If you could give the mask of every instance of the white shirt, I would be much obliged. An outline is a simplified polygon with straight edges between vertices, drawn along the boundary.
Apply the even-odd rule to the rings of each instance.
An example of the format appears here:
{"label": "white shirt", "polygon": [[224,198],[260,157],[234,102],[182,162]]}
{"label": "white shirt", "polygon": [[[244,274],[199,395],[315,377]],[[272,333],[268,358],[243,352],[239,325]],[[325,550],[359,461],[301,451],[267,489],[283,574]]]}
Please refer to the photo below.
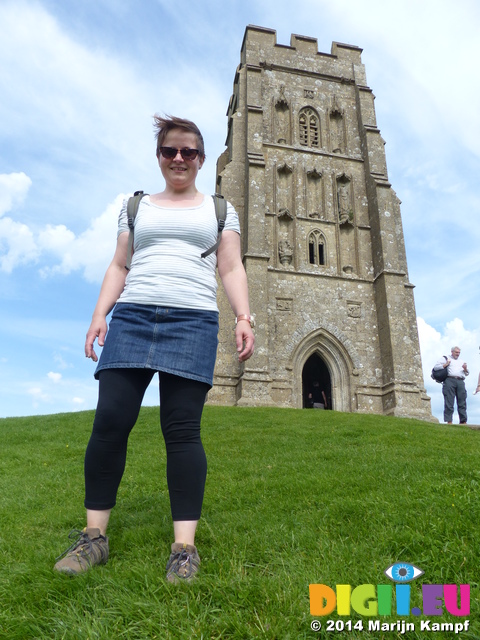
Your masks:
{"label": "white shirt", "polygon": [[[121,302],[218,311],[216,300],[217,283],[216,278],[216,252],[202,259],[201,254],[215,243],[217,238],[218,226],[213,199],[206,195],[202,204],[188,208],[167,208],[152,203],[149,196],[145,196],[141,202],[135,219],[134,250],[131,267],[126,279],[125,287],[117,302]],[[233,230],[240,233],[238,217],[232,205],[227,202],[227,214],[224,230]],[[125,199],[119,215],[118,234],[129,230],[127,216],[127,199]]]}
{"label": "white shirt", "polygon": [[[463,368],[464,361],[460,357],[455,360],[451,355],[447,357],[450,360],[450,364],[448,366],[448,377],[459,377],[465,380],[466,373]],[[435,370],[439,370],[443,368],[446,361],[443,357],[440,361],[438,361],[434,368]]]}

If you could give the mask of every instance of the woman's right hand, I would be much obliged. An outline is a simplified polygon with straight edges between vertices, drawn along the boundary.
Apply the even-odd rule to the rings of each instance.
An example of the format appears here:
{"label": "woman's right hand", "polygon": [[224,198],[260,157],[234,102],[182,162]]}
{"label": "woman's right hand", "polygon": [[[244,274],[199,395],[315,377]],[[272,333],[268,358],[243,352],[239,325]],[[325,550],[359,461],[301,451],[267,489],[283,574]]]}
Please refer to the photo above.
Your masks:
{"label": "woman's right hand", "polygon": [[87,332],[85,346],[85,356],[92,359],[94,362],[98,362],[98,357],[93,347],[95,341],[98,337],[98,345],[103,348],[105,339],[108,329],[106,319],[105,317],[94,317],[90,326]]}
{"label": "woman's right hand", "polygon": [[114,256],[106,272],[102,285],[97,303],[92,317],[92,321],[86,336],[85,349],[85,356],[97,363],[98,359],[93,347],[95,341],[98,337],[98,346],[103,347],[108,328],[106,318],[115,305],[117,300],[124,289],[127,272],[125,266],[127,258],[128,232],[123,232],[118,236],[116,250]]}

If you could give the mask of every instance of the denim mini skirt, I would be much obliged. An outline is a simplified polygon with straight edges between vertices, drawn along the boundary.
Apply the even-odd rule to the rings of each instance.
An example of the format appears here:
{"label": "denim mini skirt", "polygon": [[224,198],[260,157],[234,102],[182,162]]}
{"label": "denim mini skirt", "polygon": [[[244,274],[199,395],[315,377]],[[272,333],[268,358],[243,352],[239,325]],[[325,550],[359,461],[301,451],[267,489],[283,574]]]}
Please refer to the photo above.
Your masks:
{"label": "denim mini skirt", "polygon": [[103,349],[94,376],[98,379],[99,372],[105,369],[120,368],[134,368],[151,369],[206,383],[212,387],[218,340],[218,312],[206,310],[173,308],[127,303],[118,303],[113,312]]}

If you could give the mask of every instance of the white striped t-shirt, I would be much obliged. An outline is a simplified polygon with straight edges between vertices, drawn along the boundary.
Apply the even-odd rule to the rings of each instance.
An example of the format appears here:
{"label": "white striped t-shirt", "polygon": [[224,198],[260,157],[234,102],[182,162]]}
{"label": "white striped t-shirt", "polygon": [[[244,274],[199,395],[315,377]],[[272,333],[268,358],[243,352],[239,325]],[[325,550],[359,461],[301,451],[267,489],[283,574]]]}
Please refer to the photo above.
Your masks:
{"label": "white striped t-shirt", "polygon": [[[149,196],[145,196],[141,201],[135,220],[134,241],[134,251],[131,267],[126,279],[125,287],[118,301],[132,303],[218,311],[216,300],[216,252],[202,259],[201,254],[216,242],[218,227],[213,199],[206,195],[201,205],[189,208],[166,208],[152,203]],[[231,204],[227,202],[227,215],[224,230],[232,230],[241,233],[237,214]],[[127,216],[127,198],[124,202],[119,215],[118,234],[129,231]]]}

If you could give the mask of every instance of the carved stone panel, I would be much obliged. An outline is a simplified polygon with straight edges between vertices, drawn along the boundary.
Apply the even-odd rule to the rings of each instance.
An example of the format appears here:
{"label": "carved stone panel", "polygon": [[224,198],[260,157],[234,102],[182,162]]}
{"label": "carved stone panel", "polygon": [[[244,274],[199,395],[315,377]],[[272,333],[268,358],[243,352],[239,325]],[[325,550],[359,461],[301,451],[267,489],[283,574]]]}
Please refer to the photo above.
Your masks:
{"label": "carved stone panel", "polygon": [[361,318],[362,314],[362,304],[359,302],[351,301],[347,301],[347,315],[352,318]]}
{"label": "carved stone panel", "polygon": [[338,213],[338,218],[340,225],[352,225],[354,220],[354,213],[352,201],[351,184],[350,178],[344,174],[341,174],[336,181]]}
{"label": "carved stone panel", "polygon": [[330,109],[329,116],[330,150],[334,153],[345,153],[345,122],[343,109],[340,108],[337,102],[336,96],[334,96],[332,108]]}
{"label": "carved stone panel", "polygon": [[290,113],[290,109],[288,101],[285,95],[285,86],[281,84],[279,96],[275,103],[275,121],[274,125],[275,129],[275,135],[274,137],[276,142],[282,144],[291,144],[291,134]]}
{"label": "carved stone panel", "polygon": [[314,219],[322,218],[323,208],[323,198],[322,173],[315,168],[306,172],[306,202],[307,216]]}

